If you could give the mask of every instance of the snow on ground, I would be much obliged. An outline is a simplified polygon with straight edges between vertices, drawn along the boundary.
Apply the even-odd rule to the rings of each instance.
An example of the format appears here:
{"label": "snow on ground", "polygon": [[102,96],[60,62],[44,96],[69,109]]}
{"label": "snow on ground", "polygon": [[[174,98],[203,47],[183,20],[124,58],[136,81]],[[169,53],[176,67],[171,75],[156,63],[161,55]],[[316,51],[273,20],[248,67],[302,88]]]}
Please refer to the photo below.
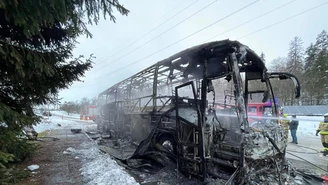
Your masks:
{"label": "snow on ground", "polygon": [[[297,132],[298,144],[288,143],[287,148],[287,152],[286,157],[289,159],[298,160],[302,160],[304,159],[324,169],[328,168],[327,167],[328,161],[328,157],[323,156],[319,151],[323,151],[323,147],[321,142],[320,135],[316,136],[315,134],[320,122],[323,121],[323,116],[297,116],[298,121],[299,119],[299,124]],[[303,168],[315,170],[317,172],[324,173],[320,169],[308,163],[305,164],[308,165],[301,168]],[[292,141],[291,136],[289,132],[289,141]],[[293,118],[287,117],[291,119]]]}
{"label": "snow on ground", "polygon": [[[297,132],[298,137],[311,137],[318,138],[318,136],[315,136],[315,134],[320,122],[323,121],[323,116],[297,116],[298,121],[299,119],[299,124]],[[291,116],[290,119],[292,119]]]}
{"label": "snow on ground", "polygon": [[73,129],[71,128],[78,129],[87,129],[93,127],[97,126],[96,125],[92,120],[87,121],[69,118],[65,117],[65,116],[53,114],[53,115],[49,117],[45,117],[43,116],[41,123],[37,124],[34,128],[36,132],[42,132],[47,130],[60,129]]}
{"label": "snow on ground", "polygon": [[115,160],[112,159],[107,155],[100,152],[96,144],[92,143],[83,143],[79,148],[75,149],[71,147],[67,148],[64,154],[71,154],[80,159],[82,163],[82,167],[80,170],[82,174],[88,185],[92,185],[96,184],[101,185],[116,185],[120,184],[131,185],[138,184],[133,177],[130,176],[122,167],[117,164]]}
{"label": "snow on ground", "polygon": [[52,114],[58,116],[63,116],[69,118],[71,118],[80,119],[80,115],[79,114],[71,113],[68,115],[68,113],[64,111],[51,111]]}
{"label": "snow on ground", "polygon": [[[323,121],[323,116],[297,116],[297,118],[295,119],[299,120],[299,124],[297,132],[297,136],[299,145],[300,145],[313,148],[320,151],[323,149],[320,137],[320,135],[318,136],[315,135],[320,122]],[[289,131],[289,141],[293,140],[292,139],[292,138]],[[289,117],[287,117],[291,119],[293,118]]]}

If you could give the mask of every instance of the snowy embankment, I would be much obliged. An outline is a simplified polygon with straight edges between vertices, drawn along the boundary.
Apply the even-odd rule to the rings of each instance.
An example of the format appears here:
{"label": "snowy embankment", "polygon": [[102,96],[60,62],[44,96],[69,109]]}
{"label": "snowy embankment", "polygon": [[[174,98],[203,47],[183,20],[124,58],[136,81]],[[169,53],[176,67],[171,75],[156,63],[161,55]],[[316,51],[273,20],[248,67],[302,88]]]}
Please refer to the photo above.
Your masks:
{"label": "snowy embankment", "polygon": [[59,116],[64,116],[64,118],[76,119],[80,119],[80,116],[81,115],[72,113],[68,114],[67,112],[63,111],[51,111],[52,115]]}
{"label": "snowy embankment", "polygon": [[[295,161],[301,161],[305,164],[295,162],[292,164],[296,164],[298,168],[314,170],[318,173],[325,173],[320,169],[326,169],[328,162],[328,157],[323,156],[321,152],[323,148],[320,135],[316,136],[315,134],[320,122],[323,121],[323,116],[297,116],[296,120],[299,120],[299,124],[298,129],[296,134],[298,140],[298,144],[288,143],[287,147],[287,151],[286,158],[291,159]],[[292,140],[291,136],[289,131],[289,142]],[[287,118],[291,119],[290,117]]]}
{"label": "snowy embankment", "polygon": [[97,125],[91,120],[87,121],[81,120],[80,121],[77,117],[73,118],[62,116],[64,114],[60,114],[60,112],[54,112],[56,113],[51,112],[52,114],[53,115],[48,117],[44,115],[40,123],[34,126],[35,131],[39,133],[47,130],[60,129],[73,129],[71,128],[78,129],[86,129],[93,128]]}
{"label": "snowy embankment", "polygon": [[116,163],[117,162],[108,156],[108,155],[101,153],[96,145],[92,143],[83,143],[80,147],[76,149],[71,147],[67,148],[68,149],[62,153],[72,155],[81,160],[82,164],[81,173],[86,181],[89,185],[99,184],[108,185],[119,185],[117,184],[131,185],[138,184],[133,177],[132,177],[120,166]]}
{"label": "snowy embankment", "polygon": [[[320,139],[316,136],[315,135],[316,131],[318,128],[320,122],[323,121],[323,116],[297,116],[297,120],[299,120],[299,125],[297,133],[298,137],[311,137]],[[292,119],[291,117],[288,118]]]}

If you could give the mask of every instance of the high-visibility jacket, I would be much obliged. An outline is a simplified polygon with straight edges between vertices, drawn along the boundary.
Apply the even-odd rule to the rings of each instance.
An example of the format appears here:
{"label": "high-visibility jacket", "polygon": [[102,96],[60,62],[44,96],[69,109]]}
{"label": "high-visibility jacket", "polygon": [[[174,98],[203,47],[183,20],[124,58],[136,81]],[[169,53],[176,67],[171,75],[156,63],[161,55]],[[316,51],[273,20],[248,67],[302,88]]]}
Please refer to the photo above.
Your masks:
{"label": "high-visibility jacket", "polygon": [[328,122],[320,122],[318,130],[319,130],[321,135],[328,135]]}
{"label": "high-visibility jacket", "polygon": [[289,130],[289,125],[290,121],[288,120],[281,120],[280,122],[282,126],[285,130]]}

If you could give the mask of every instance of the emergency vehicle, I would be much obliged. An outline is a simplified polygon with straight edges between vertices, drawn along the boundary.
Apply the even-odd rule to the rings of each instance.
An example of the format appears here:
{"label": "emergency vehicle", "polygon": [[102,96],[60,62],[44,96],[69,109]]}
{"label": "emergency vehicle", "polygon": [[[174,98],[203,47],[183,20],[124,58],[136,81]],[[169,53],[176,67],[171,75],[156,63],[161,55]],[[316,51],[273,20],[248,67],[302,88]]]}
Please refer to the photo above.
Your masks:
{"label": "emergency vehicle", "polygon": [[[268,119],[268,117],[272,117],[272,108],[273,106],[270,100],[264,103],[260,102],[261,103],[248,103],[248,116],[250,124],[257,121],[262,121]],[[275,103],[277,107],[278,113],[279,116],[280,114],[280,107],[278,103],[278,99],[275,99]],[[279,123],[279,120],[278,121]]]}
{"label": "emergency vehicle", "polygon": [[83,120],[83,119],[86,120],[95,120],[96,116],[98,112],[97,110],[97,106],[95,105],[84,105],[86,106],[82,106],[81,110],[81,114],[80,119]]}

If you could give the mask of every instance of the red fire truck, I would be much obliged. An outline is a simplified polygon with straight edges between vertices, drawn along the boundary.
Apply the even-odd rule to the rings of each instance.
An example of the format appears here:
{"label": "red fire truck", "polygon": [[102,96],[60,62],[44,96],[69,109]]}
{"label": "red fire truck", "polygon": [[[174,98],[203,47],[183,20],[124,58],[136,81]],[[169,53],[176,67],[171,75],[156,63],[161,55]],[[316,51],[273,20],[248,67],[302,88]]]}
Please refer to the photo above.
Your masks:
{"label": "red fire truck", "polygon": [[98,110],[97,112],[97,106],[95,105],[86,105],[82,107],[81,110],[81,119],[88,120],[95,120]]}
{"label": "red fire truck", "polygon": [[[263,102],[258,102],[248,103],[248,112],[247,110],[248,116],[248,120],[251,126],[253,123],[262,122],[266,120],[270,120],[270,117],[272,117],[273,110],[271,101],[269,99],[269,101],[262,103]],[[233,105],[221,104],[217,103],[215,104],[215,108],[216,110],[229,109],[233,109],[236,107]],[[275,98],[276,105],[278,108],[278,113],[276,117],[279,117],[280,113],[280,111],[277,98],[276,100]],[[278,118],[278,122],[279,124],[279,120]]]}
{"label": "red fire truck", "polygon": [[[272,105],[271,101],[268,101],[264,103],[260,102],[261,103],[249,103],[248,106],[248,115],[250,124],[257,121],[265,119],[268,119],[268,117],[272,117]],[[280,111],[277,98],[275,101],[276,105],[278,108],[278,112],[277,117],[281,116],[280,115]],[[279,123],[279,120],[278,121]]]}

